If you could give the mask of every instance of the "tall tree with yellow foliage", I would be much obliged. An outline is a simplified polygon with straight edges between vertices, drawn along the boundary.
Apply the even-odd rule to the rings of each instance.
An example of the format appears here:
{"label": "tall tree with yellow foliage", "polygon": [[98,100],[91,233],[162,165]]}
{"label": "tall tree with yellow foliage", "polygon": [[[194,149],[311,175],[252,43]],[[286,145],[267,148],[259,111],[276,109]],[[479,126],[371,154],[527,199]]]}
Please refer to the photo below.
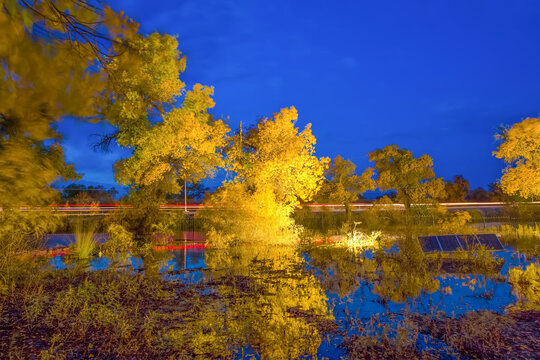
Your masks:
{"label": "tall tree with yellow foliage", "polygon": [[508,129],[504,129],[497,137],[503,141],[493,155],[500,159],[503,159],[507,165],[500,180],[501,187],[504,192],[509,195],[514,195],[516,194],[528,199],[540,197],[540,118],[528,118]]}
{"label": "tall tree with yellow foliage", "polygon": [[255,128],[247,132],[245,142],[249,154],[247,165],[240,168],[238,174],[247,184],[258,189],[267,188],[271,189],[275,195],[278,203],[287,207],[290,211],[302,201],[308,201],[315,195],[323,180],[324,172],[329,162],[328,158],[319,159],[314,155],[316,140],[311,131],[311,124],[307,125],[301,133],[295,125],[299,115],[295,107],[282,109],[271,118],[261,119]]}
{"label": "tall tree with yellow foliage", "polygon": [[117,162],[114,166],[116,179],[119,183],[130,187],[130,200],[136,210],[126,215],[131,221],[129,230],[148,239],[154,228],[162,219],[158,205],[164,201],[168,195],[180,192],[187,182],[194,183],[214,175],[215,171],[225,164],[222,150],[227,144],[228,128],[223,121],[214,119],[207,111],[214,106],[213,88],[196,84],[188,92],[179,77],[185,68],[185,58],[178,49],[178,43],[175,37],[155,33],[147,36],[136,34],[129,37],[125,42],[128,50],[121,52],[108,63],[109,85],[102,95],[100,112],[103,118],[115,127],[115,131],[104,138],[101,145],[107,146],[112,140],[124,148],[131,150],[131,156]]}
{"label": "tall tree with yellow foliage", "polygon": [[339,155],[334,158],[325,174],[326,180],[317,195],[317,198],[325,202],[345,205],[347,215],[350,219],[350,204],[358,199],[359,195],[368,190],[374,190],[374,183],[372,179],[372,173],[368,171],[359,176],[356,173],[356,166],[351,160],[346,160]]}
{"label": "tall tree with yellow foliage", "polygon": [[[91,121],[106,120],[115,125],[122,121],[133,122],[133,118],[129,117],[141,103],[136,101],[134,92],[126,92],[125,81],[135,83],[144,95],[147,106],[155,106],[157,97],[163,104],[171,99],[166,95],[159,98],[149,90],[164,93],[178,84],[167,73],[157,71],[161,68],[178,74],[177,67],[182,65],[182,59],[175,59],[176,73],[163,63],[167,55],[160,57],[158,52],[169,46],[176,46],[176,39],[169,36],[154,35],[147,37],[138,34],[138,24],[127,17],[98,2],[92,3],[82,0],[40,0],[32,1],[2,0],[0,4],[0,74],[0,164],[3,170],[0,179],[0,205],[5,206],[12,204],[38,204],[51,201],[58,194],[48,187],[57,178],[72,179],[78,178],[73,167],[64,163],[63,150],[60,145],[61,136],[55,129],[55,123],[68,116]],[[150,89],[150,84],[158,77],[161,87]],[[148,63],[153,58],[154,70],[140,65]],[[124,107],[120,112],[115,106]],[[145,80],[140,79],[142,74],[146,75]],[[154,49],[152,53],[143,49]]]}
{"label": "tall tree with yellow foliage", "polygon": [[[69,36],[81,22],[98,23],[104,16],[88,9],[78,2],[65,0],[51,1],[35,1],[30,4],[11,0],[0,1],[0,129],[0,204],[3,208],[25,204],[36,205],[52,201],[57,193],[48,186],[57,178],[72,179],[77,178],[73,166],[65,164],[63,150],[60,145],[61,135],[54,129],[54,124],[66,116],[85,118],[95,115],[95,96],[104,89],[103,74],[98,70],[89,70],[98,56],[90,43],[91,27],[87,29],[87,39]],[[63,16],[69,12],[69,23]]]}
{"label": "tall tree with yellow foliage", "polygon": [[98,118],[107,89],[112,83],[107,67],[115,56],[127,50],[126,39],[137,32],[137,25],[109,8],[98,7],[99,2],[90,3],[83,0],[0,0],[0,208],[0,288],[6,284],[11,284],[10,276],[19,272],[9,270],[22,260],[15,254],[28,245],[27,234],[42,235],[55,230],[60,221],[47,211],[33,212],[21,212],[16,210],[22,205],[43,205],[59,199],[59,193],[50,186],[54,181],[60,179],[78,179],[74,166],[66,163],[60,137],[55,125],[65,117],[72,117],[86,121]]}
{"label": "tall tree with yellow foliage", "polygon": [[[179,74],[185,70],[186,59],[178,49],[177,39],[173,36],[154,33],[147,36],[132,33],[123,43],[117,42],[113,43],[113,47],[118,55],[107,64],[109,76],[108,88],[102,94],[100,111],[102,116],[116,128],[115,132],[104,138],[102,144],[106,145],[113,140],[122,147],[132,150],[132,156],[115,164],[116,178],[121,185],[130,185],[134,192],[147,194],[145,201],[162,201],[167,193],[178,193],[187,181],[194,183],[214,174],[216,169],[224,165],[223,156],[220,150],[226,145],[228,128],[223,121],[214,119],[207,111],[215,105],[212,98],[213,88],[197,84],[187,92]],[[127,51],[121,51],[120,46],[127,46]]]}
{"label": "tall tree with yellow foliage", "polygon": [[3,80],[0,85],[0,165],[3,171],[0,175],[0,206],[51,202],[56,192],[49,188],[50,184],[61,176],[65,179],[77,178],[73,166],[65,165],[59,135],[54,128],[55,123],[66,116],[93,121],[106,121],[115,127],[114,133],[105,136],[101,144],[105,146],[113,142],[132,151],[132,156],[115,164],[117,181],[131,186],[134,203],[153,203],[141,216],[151,226],[149,212],[155,214],[156,206],[167,194],[178,192],[186,181],[194,182],[211,175],[224,161],[219,149],[226,144],[225,136],[228,129],[222,121],[214,120],[207,110],[215,105],[212,99],[213,89],[197,84],[188,92],[179,76],[185,67],[186,58],[179,52],[176,37],[156,33],[145,36],[138,32],[139,25],[124,15],[115,13],[111,8],[82,0],[38,0],[30,2],[13,0],[0,1],[0,74]]}
{"label": "tall tree with yellow foliage", "polygon": [[324,172],[329,162],[327,158],[318,159],[315,155],[315,146],[316,140],[311,131],[310,123],[302,132],[296,126],[298,115],[295,107],[282,109],[271,118],[261,119],[256,126],[245,133],[235,137],[229,152],[229,169],[234,176],[232,180],[226,183],[208,200],[207,204],[225,206],[229,212],[225,218],[218,210],[212,210],[207,214],[210,230],[209,242],[219,245],[228,245],[247,242],[290,243],[296,239],[296,229],[290,216],[296,206],[302,201],[308,201],[313,197],[322,183]]}
{"label": "tall tree with yellow foliage", "polygon": [[404,205],[408,212],[413,204],[421,204],[429,202],[435,202],[440,198],[444,197],[445,193],[445,185],[442,178],[436,178],[433,169],[433,161],[430,156],[424,154],[418,158],[414,158],[412,152],[405,149],[401,149],[396,145],[389,145],[382,149],[377,149],[369,154],[369,160],[375,163],[374,167],[365,170],[372,173],[376,172],[375,184],[381,191],[396,190],[396,200]]}

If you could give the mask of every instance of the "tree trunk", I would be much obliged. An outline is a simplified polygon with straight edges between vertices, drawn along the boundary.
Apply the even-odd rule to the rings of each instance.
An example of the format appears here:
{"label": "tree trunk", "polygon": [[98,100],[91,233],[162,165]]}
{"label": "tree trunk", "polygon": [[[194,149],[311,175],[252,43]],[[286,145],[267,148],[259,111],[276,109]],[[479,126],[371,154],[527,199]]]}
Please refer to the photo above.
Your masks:
{"label": "tree trunk", "polygon": [[349,222],[350,222],[352,217],[352,213],[350,205],[350,203],[345,203],[346,217],[346,221]]}

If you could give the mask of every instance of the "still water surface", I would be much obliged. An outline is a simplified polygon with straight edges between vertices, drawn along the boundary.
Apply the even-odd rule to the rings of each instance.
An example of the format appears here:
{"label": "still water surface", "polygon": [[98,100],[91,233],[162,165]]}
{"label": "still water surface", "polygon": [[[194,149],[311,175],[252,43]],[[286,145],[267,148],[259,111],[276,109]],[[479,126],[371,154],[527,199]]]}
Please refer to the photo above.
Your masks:
{"label": "still water surface", "polygon": [[[537,258],[526,258],[510,248],[492,253],[492,257],[504,260],[501,268],[445,272],[435,264],[425,265],[425,259],[404,259],[400,254],[373,254],[370,250],[358,256],[342,248],[318,246],[306,248],[266,248],[248,247],[224,250],[195,248],[156,252],[152,258],[129,257],[124,267],[136,272],[155,272],[167,279],[188,286],[207,287],[206,294],[219,295],[221,300],[215,308],[227,318],[250,323],[237,325],[244,328],[249,327],[250,334],[247,338],[270,357],[275,349],[265,342],[278,342],[283,346],[292,346],[289,355],[296,356],[311,352],[320,357],[337,358],[346,354],[339,345],[344,337],[356,334],[368,324],[374,324],[375,330],[383,324],[394,331],[407,314],[426,315],[441,313],[450,316],[459,316],[472,311],[487,310],[502,313],[517,300],[507,279],[508,270],[513,267],[524,268]],[[446,346],[439,341],[426,336],[418,338],[417,347],[422,348],[429,346]],[[90,264],[93,271],[110,267],[111,261],[106,258],[94,258]],[[52,259],[53,267],[61,269],[67,266],[60,256]],[[243,348],[244,356],[253,350],[248,342]]]}

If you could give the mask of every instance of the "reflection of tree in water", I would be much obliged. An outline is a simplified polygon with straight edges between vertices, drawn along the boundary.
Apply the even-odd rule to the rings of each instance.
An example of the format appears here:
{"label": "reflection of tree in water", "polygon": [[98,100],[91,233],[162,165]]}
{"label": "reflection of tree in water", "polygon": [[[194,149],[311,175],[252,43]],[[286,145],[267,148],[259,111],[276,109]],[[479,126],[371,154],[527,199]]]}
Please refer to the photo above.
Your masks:
{"label": "reflection of tree in water", "polygon": [[438,267],[428,267],[419,244],[414,237],[409,235],[403,238],[399,241],[400,251],[399,255],[395,256],[381,254],[376,260],[378,264],[378,276],[374,281],[373,291],[385,300],[390,300],[394,302],[402,302],[408,299],[419,296],[423,291],[432,292],[436,291],[439,287],[439,281],[434,279],[439,269]]}
{"label": "reflection of tree in water", "polygon": [[174,255],[174,262],[176,265],[177,269],[193,268],[193,267],[203,263],[205,255],[204,254],[204,249],[193,249],[185,248],[172,252]]}
{"label": "reflection of tree in water", "polygon": [[311,264],[321,271],[320,275],[321,283],[325,289],[341,297],[345,297],[353,293],[363,284],[372,284],[374,293],[380,296],[383,302],[389,301],[400,302],[419,296],[422,291],[433,292],[439,288],[439,281],[434,279],[439,269],[439,266],[428,266],[418,245],[410,236],[400,241],[401,250],[399,255],[390,255],[383,252],[376,252],[372,260],[363,256],[356,256],[343,248],[321,247],[314,247],[309,250]]}
{"label": "reflection of tree in water", "polygon": [[424,267],[417,269],[411,269],[408,263],[401,258],[398,257],[394,258],[388,258],[383,261],[379,267],[381,276],[374,282],[373,291],[385,300],[390,300],[394,302],[402,302],[410,298],[414,298],[418,296],[423,292],[427,292],[431,293],[437,291],[439,287],[439,281],[434,279],[436,273],[429,271]]}
{"label": "reflection of tree in water", "polygon": [[513,292],[517,298],[516,304],[511,307],[511,309],[522,310],[531,310],[540,311],[540,267],[535,263],[530,263],[524,271],[518,267],[509,268],[509,281],[513,288]]}
{"label": "reflection of tree in water", "polygon": [[247,246],[240,248],[218,249],[209,249],[206,254],[206,262],[214,277],[223,306],[217,309],[217,315],[221,320],[214,323],[215,318],[207,323],[211,326],[221,326],[226,329],[226,335],[232,343],[239,345],[246,344],[263,358],[279,359],[284,358],[296,358],[303,355],[315,354],[321,342],[320,325],[333,319],[327,308],[326,297],[319,283],[314,276],[305,272],[303,261],[294,247],[263,247]]}
{"label": "reflection of tree in water", "polygon": [[376,271],[377,265],[375,261],[354,254],[343,247],[338,247],[316,246],[308,250],[311,265],[321,270],[319,277],[321,284],[325,290],[337,295],[341,298],[347,297],[357,290],[364,280],[371,279]]}
{"label": "reflection of tree in water", "polygon": [[169,265],[169,262],[174,258],[174,254],[172,252],[158,251],[143,251],[140,255],[145,273],[148,276],[159,276],[161,269]]}

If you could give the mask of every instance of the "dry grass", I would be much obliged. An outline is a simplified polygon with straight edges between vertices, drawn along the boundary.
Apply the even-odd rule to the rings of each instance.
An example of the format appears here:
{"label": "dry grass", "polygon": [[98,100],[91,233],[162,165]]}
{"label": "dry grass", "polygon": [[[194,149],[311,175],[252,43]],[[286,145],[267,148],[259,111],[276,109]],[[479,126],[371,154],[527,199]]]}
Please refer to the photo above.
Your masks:
{"label": "dry grass", "polygon": [[432,317],[426,316],[417,318],[418,322],[422,327],[422,331],[441,340],[465,358],[480,359],[534,359],[540,352],[540,339],[537,332],[540,327],[540,312],[518,312],[506,314],[499,314],[489,311],[468,313],[460,318],[454,318],[443,316]]}

